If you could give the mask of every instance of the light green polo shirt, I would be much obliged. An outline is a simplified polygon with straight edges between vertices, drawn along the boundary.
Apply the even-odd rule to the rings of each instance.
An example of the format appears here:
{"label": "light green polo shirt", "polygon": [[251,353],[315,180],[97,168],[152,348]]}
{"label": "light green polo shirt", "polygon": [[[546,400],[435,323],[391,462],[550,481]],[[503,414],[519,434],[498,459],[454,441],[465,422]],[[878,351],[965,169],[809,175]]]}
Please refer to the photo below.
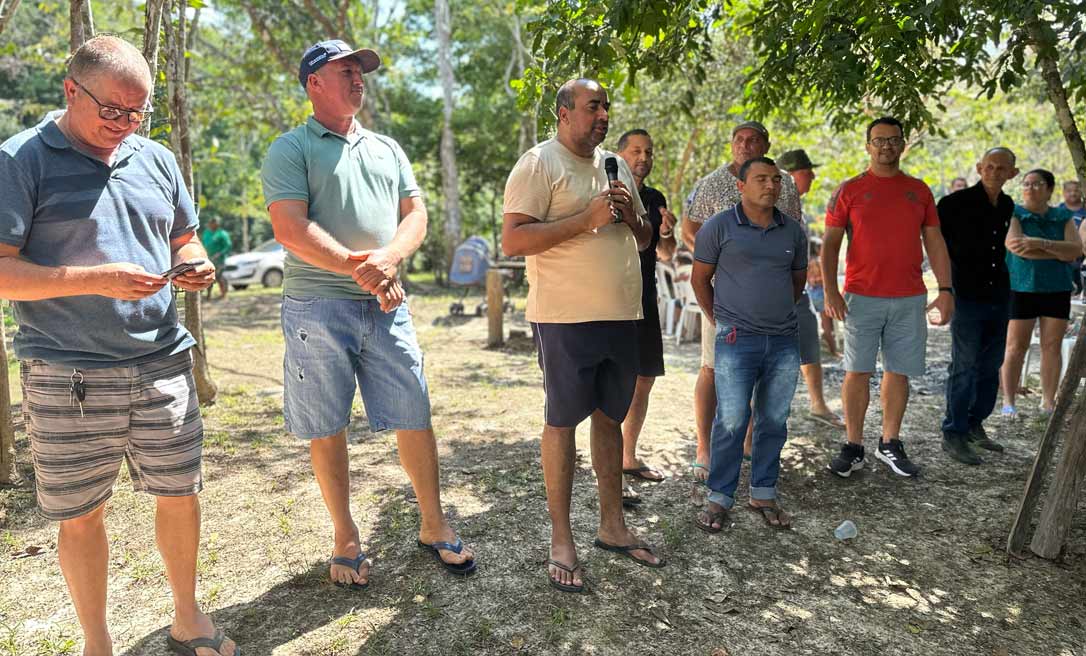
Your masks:
{"label": "light green polo shirt", "polygon": [[[396,140],[365,129],[355,122],[355,131],[349,136],[340,135],[326,128],[311,116],[305,124],[283,134],[274,141],[263,163],[261,173],[266,207],[279,200],[300,200],[308,203],[308,217],[349,250],[383,248],[393,239],[400,219],[399,200],[421,195],[408,159]],[[316,267],[288,252],[285,261],[284,294],[299,297],[350,298],[372,298],[349,277]]]}

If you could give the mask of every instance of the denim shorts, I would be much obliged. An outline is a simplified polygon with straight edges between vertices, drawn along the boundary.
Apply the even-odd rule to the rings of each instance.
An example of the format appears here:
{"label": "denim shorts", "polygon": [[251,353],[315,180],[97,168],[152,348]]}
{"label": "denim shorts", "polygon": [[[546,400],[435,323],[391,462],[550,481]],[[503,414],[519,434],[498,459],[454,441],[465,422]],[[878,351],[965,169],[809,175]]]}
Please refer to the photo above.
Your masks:
{"label": "denim shorts", "polygon": [[281,313],[285,344],[284,371],[284,417],[287,430],[299,438],[310,439],[334,435],[348,426],[357,382],[371,429],[375,432],[387,430],[425,430],[431,428],[431,408],[423,367],[423,355],[418,344],[407,301],[390,313],[381,312],[378,300],[363,300],[284,296]]}

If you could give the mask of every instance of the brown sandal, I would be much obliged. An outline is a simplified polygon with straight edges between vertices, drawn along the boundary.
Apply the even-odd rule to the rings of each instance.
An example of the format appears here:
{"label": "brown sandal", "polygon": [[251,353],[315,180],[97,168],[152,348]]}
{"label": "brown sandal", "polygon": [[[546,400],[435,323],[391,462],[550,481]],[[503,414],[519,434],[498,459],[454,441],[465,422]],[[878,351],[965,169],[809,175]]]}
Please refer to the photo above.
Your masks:
{"label": "brown sandal", "polygon": [[[780,506],[775,504],[770,506],[756,506],[748,503],[747,508],[753,512],[760,515],[767,526],[772,528],[786,530],[791,528],[791,516],[787,515]],[[776,519],[776,524],[771,520]]]}

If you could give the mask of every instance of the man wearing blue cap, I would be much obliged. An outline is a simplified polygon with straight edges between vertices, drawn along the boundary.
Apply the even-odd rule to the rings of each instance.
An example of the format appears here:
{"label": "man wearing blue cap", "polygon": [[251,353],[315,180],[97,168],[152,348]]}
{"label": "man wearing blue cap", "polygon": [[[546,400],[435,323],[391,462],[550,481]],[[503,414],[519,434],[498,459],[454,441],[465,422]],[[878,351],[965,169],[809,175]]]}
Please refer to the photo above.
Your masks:
{"label": "man wearing blue cap", "polygon": [[400,263],[419,248],[426,234],[427,214],[408,159],[394,139],[364,129],[354,117],[364,104],[364,75],[377,69],[382,61],[374,50],[356,49],[334,39],[313,44],[303,55],[298,78],[313,105],[313,114],[304,125],[280,136],[272,145],[261,170],[264,192],[276,239],[287,249],[282,319],[286,348],[284,363],[284,416],[287,429],[301,439],[309,440],[312,465],[335,530],[330,576],[337,585],[358,588],[367,586],[370,564],[361,548],[359,532],[350,512],[348,458],[346,437],[357,380],[372,431],[395,430],[401,461],[414,486],[422,518],[418,542],[452,574],[465,575],[475,572],[474,558],[444,518],[440,499],[437,454],[422,356],[397,271]]}

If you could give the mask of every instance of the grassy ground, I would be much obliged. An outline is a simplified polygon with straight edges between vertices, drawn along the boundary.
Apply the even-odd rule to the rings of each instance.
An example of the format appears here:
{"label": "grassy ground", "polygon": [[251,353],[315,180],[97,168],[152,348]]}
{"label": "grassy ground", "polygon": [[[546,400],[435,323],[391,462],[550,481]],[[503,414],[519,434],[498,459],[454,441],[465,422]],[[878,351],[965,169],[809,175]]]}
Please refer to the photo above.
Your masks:
{"label": "grassy ground", "polygon": [[[376,562],[369,591],[354,594],[329,585],[326,573],[331,533],[303,444],[284,433],[281,411],[282,348],[276,295],[252,289],[207,307],[207,340],[220,400],[206,411],[204,522],[199,566],[201,602],[248,655],[447,654],[880,654],[1084,656],[1086,647],[1086,513],[1079,512],[1062,562],[1006,560],[1001,549],[1042,428],[1029,420],[995,432],[1009,449],[970,469],[943,458],[937,433],[949,335],[933,329],[929,343],[930,376],[917,380],[903,433],[913,457],[926,468],[918,481],[899,480],[879,466],[842,481],[825,471],[826,458],[842,436],[806,419],[803,385],[795,399],[781,482],[782,503],[796,514],[795,531],[771,532],[755,516],[739,509],[723,534],[708,537],[690,524],[696,511],[685,466],[693,458],[692,390],[698,362],[697,343],[666,347],[668,374],[657,383],[642,441],[645,459],[669,472],[667,482],[638,486],[646,503],[627,518],[670,562],[664,570],[648,570],[591,548],[598,508],[583,429],[574,492],[574,523],[591,592],[577,597],[550,589],[543,566],[549,533],[538,450],[543,395],[533,347],[524,337],[494,351],[485,348],[485,319],[446,316],[451,297],[431,294],[411,299],[431,387],[447,509],[463,537],[479,554],[480,572],[466,581],[449,578],[415,546],[417,506],[397,459],[394,436],[369,432],[360,403],[351,428],[352,501],[365,542]],[[56,527],[36,517],[31,489],[0,489],[0,655],[78,653],[78,626],[56,563]],[[132,493],[124,474],[106,515],[111,551],[109,616],[119,654],[162,654],[171,605],[162,565],[153,543],[151,500]],[[856,522],[860,536],[847,544],[834,540],[831,530],[846,517]],[[842,374],[836,363],[827,364],[827,393],[835,398]],[[24,435],[17,444],[22,475],[33,476]],[[877,396],[873,395],[868,440],[878,432]],[[526,328],[519,313],[513,327]]]}

